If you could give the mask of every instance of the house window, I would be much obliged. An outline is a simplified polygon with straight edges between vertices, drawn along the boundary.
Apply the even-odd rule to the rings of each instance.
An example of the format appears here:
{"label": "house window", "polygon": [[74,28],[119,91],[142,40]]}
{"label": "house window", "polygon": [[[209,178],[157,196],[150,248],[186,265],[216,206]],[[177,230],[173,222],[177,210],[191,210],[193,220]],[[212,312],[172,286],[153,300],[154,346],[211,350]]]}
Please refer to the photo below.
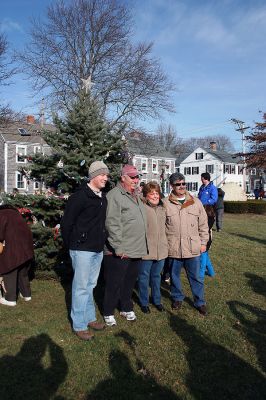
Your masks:
{"label": "house window", "polygon": [[192,167],[192,175],[196,175],[199,174],[199,167]]}
{"label": "house window", "polygon": [[179,173],[180,173],[180,167],[176,167],[176,172]]}
{"label": "house window", "polygon": [[171,172],[171,161],[167,160],[165,160],[165,172],[168,174],[172,173]]}
{"label": "house window", "polygon": [[27,161],[26,153],[27,147],[25,146],[16,146],[16,154],[17,156],[16,161],[19,163],[26,163]]}
{"label": "house window", "polygon": [[41,153],[41,146],[34,146],[34,154]]}
{"label": "house window", "polygon": [[256,168],[252,168],[251,170],[250,168],[250,175],[256,175]]}
{"label": "house window", "polygon": [[34,190],[38,190],[40,187],[40,183],[38,181],[34,181]]}
{"label": "house window", "polygon": [[158,173],[158,160],[154,159],[152,159],[152,172],[154,173]]}
{"label": "house window", "polygon": [[211,174],[215,173],[214,172],[214,165],[212,164],[210,165],[206,165],[206,172],[210,173]]}
{"label": "house window", "polygon": [[187,182],[187,190],[190,191],[198,191],[198,183],[196,182]]}
{"label": "house window", "polygon": [[238,166],[238,174],[243,174],[243,166]]}
{"label": "house window", "polygon": [[147,184],[147,179],[144,178],[143,180],[142,178],[140,184],[142,182],[146,184]]}
{"label": "house window", "polygon": [[203,153],[195,153],[195,157],[197,161],[198,160],[203,159]]}
{"label": "house window", "polygon": [[21,173],[17,171],[16,174],[16,188],[21,189],[25,189],[26,187],[26,181],[25,177]]}
{"label": "house window", "polygon": [[191,175],[191,167],[184,167],[184,175]]}
{"label": "house window", "polygon": [[234,164],[224,164],[224,173],[233,174],[235,174],[236,169]]}
{"label": "house window", "polygon": [[146,158],[142,158],[141,161],[141,172],[147,173],[148,171],[148,159]]}

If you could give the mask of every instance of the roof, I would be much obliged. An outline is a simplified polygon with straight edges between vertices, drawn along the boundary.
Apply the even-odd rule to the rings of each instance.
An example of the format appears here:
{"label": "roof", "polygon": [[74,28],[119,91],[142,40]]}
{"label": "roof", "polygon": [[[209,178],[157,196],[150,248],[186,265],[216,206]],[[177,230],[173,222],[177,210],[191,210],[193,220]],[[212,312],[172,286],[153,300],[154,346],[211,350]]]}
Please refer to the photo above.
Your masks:
{"label": "roof", "polygon": [[213,150],[209,148],[203,148],[206,152],[212,155],[217,158],[223,162],[230,163],[237,163],[241,162],[241,158],[240,157],[222,150]]}
{"label": "roof", "polygon": [[[8,126],[0,126],[0,135],[5,142],[11,142],[26,143],[24,144],[31,143],[39,143],[41,139],[41,132],[45,130],[55,130],[55,126],[51,124],[45,124],[42,126],[38,123],[31,124],[18,122],[16,122],[6,125]],[[19,129],[23,129],[27,131],[30,135],[22,135],[19,133]]]}
{"label": "roof", "polygon": [[129,151],[135,155],[142,155],[146,157],[165,158],[170,158],[175,159],[176,157],[174,154],[164,149],[156,139],[156,138],[151,135],[144,134],[139,132],[134,132],[129,134],[126,138],[127,140],[127,144]]}

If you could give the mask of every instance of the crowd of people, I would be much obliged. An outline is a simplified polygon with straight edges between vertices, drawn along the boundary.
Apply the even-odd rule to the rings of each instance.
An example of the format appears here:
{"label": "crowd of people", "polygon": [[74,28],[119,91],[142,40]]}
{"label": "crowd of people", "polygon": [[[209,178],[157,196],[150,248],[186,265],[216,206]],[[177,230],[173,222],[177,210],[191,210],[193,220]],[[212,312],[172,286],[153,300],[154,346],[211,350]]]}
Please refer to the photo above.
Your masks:
{"label": "crowd of people", "polygon": [[[187,190],[184,174],[174,173],[169,178],[171,189],[169,197],[163,198],[159,184],[152,181],[140,187],[140,174],[134,165],[126,165],[122,167],[120,179],[116,186],[105,195],[104,189],[108,181],[109,175],[108,167],[101,161],[95,161],[90,165],[88,182],[84,182],[68,200],[61,223],[61,233],[65,245],[69,250],[74,274],[72,284],[71,315],[74,333],[82,340],[91,340],[94,336],[93,331],[103,330],[107,326],[117,325],[116,310],[119,309],[120,316],[131,322],[136,320],[132,298],[134,288],[137,282],[140,310],[146,314],[151,313],[150,300],[156,311],[163,312],[164,308],[161,299],[161,278],[166,259],[170,270],[170,291],[173,310],[179,310],[185,297],[182,288],[180,276],[182,268],[185,269],[192,293],[195,308],[201,315],[206,316],[207,312],[204,290],[204,273],[214,276],[214,269],[209,268],[211,263],[208,253],[212,238],[211,234],[216,212],[217,231],[222,230],[223,190],[219,193],[211,181],[208,173],[202,174],[202,183],[198,198],[193,197]],[[21,258],[15,261],[10,255],[14,248],[6,245],[0,257],[1,261],[0,275],[2,276],[4,292],[0,302],[5,305],[15,305],[18,292],[26,301],[31,299],[30,286],[26,277],[30,261],[33,257],[32,237],[29,228],[15,209],[3,205],[0,209],[0,243],[16,241],[16,249],[21,247]],[[104,268],[105,291],[103,301],[103,322],[97,321],[93,290],[97,284],[102,263]],[[15,223],[20,227],[17,231],[17,238],[11,238],[7,232]],[[26,251],[20,242],[19,236],[28,243]],[[214,206],[219,200],[221,196],[221,201],[216,210]],[[5,256],[4,269],[2,262]]]}

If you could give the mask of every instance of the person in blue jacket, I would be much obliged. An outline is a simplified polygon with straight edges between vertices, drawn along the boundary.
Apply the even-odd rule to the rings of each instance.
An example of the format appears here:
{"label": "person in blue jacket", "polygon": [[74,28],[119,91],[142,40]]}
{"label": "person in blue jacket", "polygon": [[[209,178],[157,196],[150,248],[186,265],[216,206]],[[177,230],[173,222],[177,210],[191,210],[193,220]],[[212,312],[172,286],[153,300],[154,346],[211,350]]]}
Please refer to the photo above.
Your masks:
{"label": "person in blue jacket", "polygon": [[218,198],[218,191],[216,187],[211,180],[210,174],[207,172],[201,174],[201,178],[202,184],[199,190],[198,197],[202,203],[204,207],[208,217],[209,233],[209,241],[207,245],[207,251],[201,254],[201,259],[200,278],[203,280],[206,272],[210,277],[215,275],[214,269],[209,256],[208,251],[210,247],[212,240],[212,234],[211,230],[215,220],[215,206],[217,202]]}

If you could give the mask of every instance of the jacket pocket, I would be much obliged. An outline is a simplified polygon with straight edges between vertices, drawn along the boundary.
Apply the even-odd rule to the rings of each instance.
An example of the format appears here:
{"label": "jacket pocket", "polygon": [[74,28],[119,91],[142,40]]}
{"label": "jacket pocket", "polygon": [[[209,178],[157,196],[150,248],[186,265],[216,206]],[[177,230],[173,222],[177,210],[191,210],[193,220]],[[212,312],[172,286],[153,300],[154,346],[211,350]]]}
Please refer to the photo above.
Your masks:
{"label": "jacket pocket", "polygon": [[200,255],[201,241],[199,236],[191,236],[190,239],[190,246],[191,254],[194,255]]}

